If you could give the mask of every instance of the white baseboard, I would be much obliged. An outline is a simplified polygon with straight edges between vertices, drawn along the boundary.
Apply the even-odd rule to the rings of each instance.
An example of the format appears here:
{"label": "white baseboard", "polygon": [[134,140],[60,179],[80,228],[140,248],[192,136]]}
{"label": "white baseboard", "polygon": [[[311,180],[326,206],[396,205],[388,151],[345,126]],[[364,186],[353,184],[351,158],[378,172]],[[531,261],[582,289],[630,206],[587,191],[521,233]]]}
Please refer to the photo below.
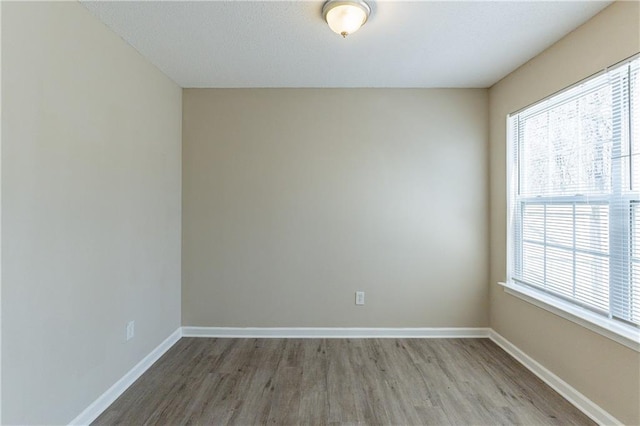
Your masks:
{"label": "white baseboard", "polygon": [[536,361],[491,328],[489,338],[529,370],[582,412],[600,425],[621,425],[624,424],[556,375]]}
{"label": "white baseboard", "polygon": [[107,408],[156,361],[182,337],[262,338],[489,338],[533,373],[594,421],[602,425],[623,425],[620,421],[536,361],[491,328],[260,328],[212,327],[181,327],[172,334],[74,419],[69,424],[74,425],[88,425],[93,421]]}
{"label": "white baseboard", "polygon": [[302,327],[287,328],[279,327],[273,328],[251,327],[244,328],[238,327],[187,327],[182,327],[182,336],[187,337],[214,337],[237,338],[485,338],[489,336],[490,328],[346,328],[330,327],[324,328]]}
{"label": "white baseboard", "polygon": [[130,386],[168,350],[182,337],[182,329],[179,328],[153,350],[128,372],[104,393],[99,397],[81,413],[74,419],[70,423],[70,425],[87,425],[91,423],[123,393]]}

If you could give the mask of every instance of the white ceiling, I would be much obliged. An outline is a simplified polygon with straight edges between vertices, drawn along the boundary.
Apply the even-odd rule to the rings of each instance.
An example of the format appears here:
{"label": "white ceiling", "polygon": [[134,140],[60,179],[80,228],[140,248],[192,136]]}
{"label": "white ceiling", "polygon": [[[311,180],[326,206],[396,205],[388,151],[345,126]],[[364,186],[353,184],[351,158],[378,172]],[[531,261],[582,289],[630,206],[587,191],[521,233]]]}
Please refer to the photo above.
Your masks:
{"label": "white ceiling", "polygon": [[356,33],[344,39],[332,32],[321,17],[322,1],[192,1],[172,2],[147,0],[134,2],[104,1],[83,1],[84,6],[182,87],[488,87],[577,27],[608,5],[611,1],[383,1],[369,2],[373,10],[369,21]]}

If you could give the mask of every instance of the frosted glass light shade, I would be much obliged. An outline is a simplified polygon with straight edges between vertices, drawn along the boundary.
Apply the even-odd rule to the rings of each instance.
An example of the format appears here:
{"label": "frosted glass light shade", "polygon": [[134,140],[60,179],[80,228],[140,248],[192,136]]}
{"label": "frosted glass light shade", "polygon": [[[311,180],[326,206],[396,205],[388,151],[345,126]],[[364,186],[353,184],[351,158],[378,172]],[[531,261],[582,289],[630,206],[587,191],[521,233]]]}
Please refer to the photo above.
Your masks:
{"label": "frosted glass light shade", "polygon": [[323,15],[329,26],[334,32],[344,37],[358,30],[367,20],[370,13],[370,9],[368,5],[362,1],[328,1],[323,8]]}

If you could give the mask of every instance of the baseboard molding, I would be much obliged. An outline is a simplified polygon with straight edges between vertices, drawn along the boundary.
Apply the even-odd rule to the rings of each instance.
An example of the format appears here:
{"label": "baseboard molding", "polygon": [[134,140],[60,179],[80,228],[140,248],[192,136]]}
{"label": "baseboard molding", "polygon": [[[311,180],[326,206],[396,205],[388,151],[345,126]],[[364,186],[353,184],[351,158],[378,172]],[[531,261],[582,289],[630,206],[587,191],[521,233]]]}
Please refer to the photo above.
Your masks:
{"label": "baseboard molding", "polygon": [[321,328],[305,327],[299,328],[295,327],[287,328],[279,327],[273,328],[251,327],[244,328],[238,327],[187,327],[182,327],[182,336],[187,337],[210,337],[233,338],[485,338],[489,336],[490,328],[347,328],[331,327]]}
{"label": "baseboard molding", "polygon": [[72,421],[69,425],[89,425],[156,361],[182,337],[260,338],[489,338],[591,419],[602,425],[623,425],[617,419],[539,363],[492,329],[488,328],[290,328],[261,328],[211,327],[181,327],[174,332]]}
{"label": "baseboard molding", "polygon": [[566,382],[536,361],[516,346],[492,329],[490,329],[489,338],[529,370],[582,412],[600,425],[622,425],[623,423],[618,420]]}
{"label": "baseboard molding", "polygon": [[70,425],[88,425],[92,422],[122,394],[130,386],[168,350],[182,337],[182,329],[179,328],[169,336],[146,356],[119,380],[75,418],[70,423]]}

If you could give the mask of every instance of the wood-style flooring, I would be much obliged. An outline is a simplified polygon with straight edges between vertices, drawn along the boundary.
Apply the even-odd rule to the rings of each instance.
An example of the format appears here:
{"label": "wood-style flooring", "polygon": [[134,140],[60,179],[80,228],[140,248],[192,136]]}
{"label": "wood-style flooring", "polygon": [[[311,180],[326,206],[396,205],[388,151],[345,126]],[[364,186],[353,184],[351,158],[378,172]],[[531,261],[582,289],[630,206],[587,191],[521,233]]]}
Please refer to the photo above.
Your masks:
{"label": "wood-style flooring", "polygon": [[592,421],[488,339],[238,339],[182,338],[94,422],[98,425],[126,424],[131,425],[233,424],[238,425],[270,424],[291,425],[357,424],[398,425],[485,425],[508,424],[537,425],[549,424],[566,425],[592,425]]}

